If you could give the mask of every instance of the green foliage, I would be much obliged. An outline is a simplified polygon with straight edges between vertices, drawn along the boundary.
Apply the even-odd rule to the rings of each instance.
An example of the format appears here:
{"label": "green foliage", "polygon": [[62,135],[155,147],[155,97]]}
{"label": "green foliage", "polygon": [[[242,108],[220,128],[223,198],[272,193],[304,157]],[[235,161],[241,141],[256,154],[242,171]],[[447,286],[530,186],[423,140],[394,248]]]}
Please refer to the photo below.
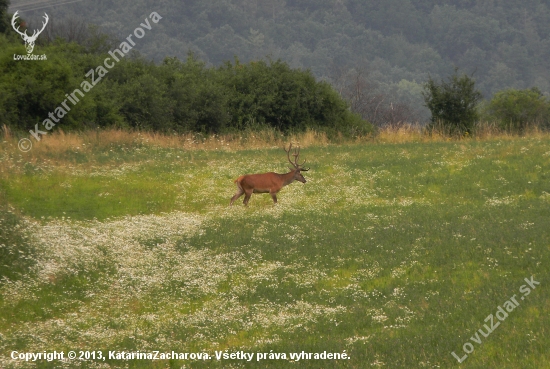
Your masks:
{"label": "green foliage", "polygon": [[244,65],[237,61],[234,65],[227,63],[219,70],[224,81],[224,85],[228,86],[228,104],[232,127],[240,129],[249,128],[256,124],[272,127],[282,131],[302,131],[307,128],[332,129],[346,133],[350,133],[354,126],[361,124],[360,120],[349,112],[346,104],[327,82],[317,82],[312,74],[308,71],[292,69],[286,63],[279,61],[267,63],[263,61],[254,62]]}
{"label": "green foliage", "polygon": [[26,235],[20,217],[13,212],[6,204],[2,194],[0,194],[0,201],[3,201],[0,205],[0,284],[4,278],[11,280],[19,279],[24,275],[28,273],[30,268],[35,262],[35,248]]}
{"label": "green foliage", "polygon": [[167,87],[168,98],[173,101],[172,118],[177,130],[190,132],[220,132],[227,128],[230,122],[230,116],[228,112],[228,93],[223,81],[216,77],[217,73],[215,69],[206,67],[204,63],[197,59],[194,54],[189,54],[184,63],[176,58],[166,58],[160,68],[161,75]]}
{"label": "green foliage", "polygon": [[522,133],[529,124],[536,124],[543,127],[548,126],[550,122],[550,101],[542,95],[542,93],[536,88],[522,90],[508,89],[503,91],[497,92],[487,105],[485,109],[486,118],[490,120],[495,120],[499,122],[502,128],[515,132]]}
{"label": "green foliage", "polygon": [[466,132],[470,133],[474,125],[478,118],[477,106],[482,97],[481,93],[475,88],[475,81],[470,77],[465,74],[458,76],[458,69],[455,69],[455,73],[448,78],[448,82],[443,80],[438,84],[430,77],[426,83],[423,94],[426,106],[432,114],[431,121],[432,126],[441,125],[451,134],[461,134]]}
{"label": "green foliage", "polygon": [[[29,62],[14,60],[13,55],[22,53],[22,45],[6,42],[6,47],[0,50],[0,68],[3,72],[0,76],[0,124],[4,124],[17,130],[23,130],[33,128],[38,122],[39,126],[66,98],[65,95],[78,87],[84,76],[86,70],[84,65],[94,63],[86,62],[86,55],[81,55],[82,48],[74,44],[58,44],[42,49],[48,57],[48,61],[41,61]],[[83,98],[62,121],[63,127],[68,129],[85,127],[86,122],[91,122],[94,118],[89,109],[92,101]]]}
{"label": "green foliage", "polygon": [[0,86],[4,96],[2,100],[4,113],[0,118],[0,123],[20,126],[27,122],[35,122],[40,119],[46,118],[50,108],[58,105],[64,98],[63,90],[69,91],[71,74],[70,67],[64,60],[53,57],[54,61],[47,63],[22,63],[13,60],[13,55],[20,52],[20,47],[10,47],[3,53],[0,59],[0,69],[5,71],[1,77]]}
{"label": "green foliage", "polygon": [[[375,115],[382,120],[381,108],[405,103],[417,111],[408,115],[408,120],[428,120],[429,110],[421,106],[422,94],[417,88],[403,90],[403,82],[426,81],[429,74],[436,80],[451,74],[453,64],[470,73],[476,70],[476,86],[487,98],[500,90],[509,88],[522,89],[537,85],[546,97],[550,92],[550,71],[547,67],[549,52],[547,41],[550,36],[550,8],[547,2],[536,0],[521,3],[508,0],[496,2],[436,0],[339,1],[274,1],[262,5],[256,1],[216,0],[209,2],[194,1],[185,3],[170,0],[160,3],[155,10],[162,14],[179,14],[177,21],[165,16],[161,28],[155,28],[137,47],[146,58],[160,64],[167,55],[174,56],[186,63],[186,53],[191,49],[209,66],[223,66],[237,54],[243,66],[269,55],[274,55],[287,63],[293,69],[309,69],[315,78],[337,84],[337,77],[364,67],[372,86],[377,86],[369,91],[372,96],[387,96]],[[131,100],[145,103],[144,107],[135,111],[129,106],[120,103],[118,86],[101,82],[108,87],[107,97],[100,97],[101,107],[87,109],[86,124],[151,127],[160,125],[147,116],[146,107],[158,103],[166,115],[172,116],[171,121],[160,124],[167,130],[220,131],[244,124],[261,125],[260,121],[277,120],[258,111],[259,117],[240,115],[236,124],[228,105],[232,97],[226,88],[219,88],[223,78],[215,77],[208,71],[199,73],[201,78],[187,77],[198,83],[189,88],[183,81],[148,71],[155,79],[133,81],[134,87],[143,85],[147,90],[166,94],[148,99],[133,92]],[[128,27],[131,19],[141,20],[151,9],[144,0],[109,2],[92,3],[80,2],[59,10],[54,21],[60,26],[86,13],[86,20],[99,25],[90,27],[82,44],[86,53],[105,52],[113,48],[113,40],[101,32],[117,34]],[[7,33],[22,47],[22,41],[8,24]],[[81,80],[86,70],[74,69],[75,76]],[[190,107],[195,103],[204,104],[205,109]],[[273,104],[262,99],[262,106]],[[108,80],[117,72],[110,70]],[[299,117],[309,119],[307,112]],[[126,21],[119,16],[127,13]],[[79,60],[82,55],[72,56]],[[0,55],[5,50],[2,44]]]}
{"label": "green foliage", "polygon": [[10,0],[0,0],[0,34],[4,34],[8,32],[8,31],[11,27],[10,26],[9,20],[7,12],[10,4]]}
{"label": "green foliage", "polygon": [[[237,150],[192,150],[139,144],[100,146],[82,155],[91,165],[69,165],[74,149],[53,156],[40,150],[26,174],[20,167],[20,155],[5,155],[10,171],[0,172],[5,187],[23,194],[18,200],[10,190],[5,199],[31,219],[28,231],[39,237],[42,252],[36,255],[35,274],[0,287],[0,329],[4,351],[32,352],[39,342],[41,352],[64,349],[133,351],[145,346],[166,352],[256,352],[348,352],[350,360],[253,361],[225,360],[121,361],[107,362],[113,368],[161,367],[222,368],[364,368],[366,363],[384,363],[387,368],[418,368],[429,362],[444,368],[460,368],[451,351],[464,356],[462,348],[502,303],[516,294],[519,305],[490,337],[485,337],[463,364],[468,368],[548,368],[550,342],[547,285],[550,236],[548,221],[550,214],[548,136],[510,139],[396,144],[311,145],[300,152],[311,166],[306,184],[296,183],[282,189],[278,206],[273,206],[269,194],[257,194],[248,208],[227,206],[234,189],[233,179],[241,173],[285,169],[286,156],[280,148]],[[530,275],[541,284],[523,300],[519,288]],[[8,355],[0,355],[0,367],[16,367]],[[28,367],[59,367],[58,362],[41,361]],[[100,360],[83,363],[91,367],[106,364]],[[48,199],[54,191],[60,192],[54,202]]]}
{"label": "green foliage", "polygon": [[[347,105],[328,83],[316,81],[311,72],[290,68],[288,64],[279,61],[226,64],[219,68],[208,67],[191,53],[185,62],[169,57],[159,66],[136,55],[126,56],[87,92],[59,124],[65,129],[79,129],[87,127],[125,127],[166,132],[191,132],[218,133],[247,128],[269,127],[284,132],[302,131],[309,127],[345,135],[366,134],[372,131],[372,126],[350,112]],[[104,40],[95,33],[90,37],[98,42],[92,47],[69,44],[59,39],[48,46],[41,46],[41,52],[47,55],[48,61],[28,62],[13,60],[13,55],[21,51],[22,46],[0,39],[7,46],[0,51],[0,68],[5,72],[0,77],[0,125],[5,124],[16,130],[27,130],[41,124],[66,99],[66,95],[80,87],[83,81],[92,82],[91,70],[103,65],[105,54],[90,51],[102,49]],[[94,79],[99,79],[97,70]]]}
{"label": "green foliage", "polygon": [[[485,97],[503,89],[538,86],[546,96],[550,91],[550,70],[547,66],[550,55],[550,4],[545,0],[516,1],[432,0],[348,0],[344,1],[326,0],[275,0],[268,2],[233,0],[192,1],[188,2],[169,0],[156,5],[155,10],[162,14],[178,14],[178,19],[162,19],[163,26],[147,36],[147,44],[140,45],[140,52],[159,63],[168,55],[184,60],[188,50],[194,50],[207,64],[218,66],[238,55],[243,64],[272,54],[288,63],[293,68],[310,69],[315,76],[333,82],[334,69],[350,70],[366,65],[371,72],[371,77],[379,86],[377,93],[389,94],[400,81],[426,81],[428,74],[437,79],[448,76],[456,65],[469,73],[476,71],[476,82]],[[124,1],[113,2],[79,2],[63,9],[68,20],[86,13],[88,21],[98,24],[104,31],[120,34],[120,29],[130,29],[131,19],[139,19],[151,9],[146,0]],[[414,95],[414,100],[421,100],[419,92]],[[398,96],[400,102],[407,102]]]}

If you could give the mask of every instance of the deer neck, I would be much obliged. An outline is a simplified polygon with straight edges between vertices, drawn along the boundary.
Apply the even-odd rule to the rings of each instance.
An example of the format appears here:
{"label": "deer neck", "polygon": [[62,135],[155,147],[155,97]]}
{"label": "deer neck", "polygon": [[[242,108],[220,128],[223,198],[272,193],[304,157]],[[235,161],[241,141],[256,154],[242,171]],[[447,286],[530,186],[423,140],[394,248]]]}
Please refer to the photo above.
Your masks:
{"label": "deer neck", "polygon": [[284,186],[288,185],[294,181],[295,170],[284,174],[280,174],[280,175],[283,180],[283,186]]}

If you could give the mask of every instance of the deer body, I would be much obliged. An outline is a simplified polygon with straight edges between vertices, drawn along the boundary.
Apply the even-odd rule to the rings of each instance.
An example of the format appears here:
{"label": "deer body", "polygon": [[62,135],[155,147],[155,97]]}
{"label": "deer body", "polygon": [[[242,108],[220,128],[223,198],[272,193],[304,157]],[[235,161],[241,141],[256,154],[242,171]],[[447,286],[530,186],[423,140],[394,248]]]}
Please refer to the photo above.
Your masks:
{"label": "deer body", "polygon": [[306,184],[306,180],[300,172],[309,170],[301,167],[305,162],[301,164],[296,163],[299,153],[299,149],[293,154],[295,158],[294,162],[290,161],[289,153],[292,145],[290,145],[289,150],[284,149],[287,153],[289,161],[293,166],[290,172],[284,174],[280,174],[272,172],[259,174],[252,174],[240,176],[235,180],[238,190],[232,198],[231,197],[230,205],[232,205],[234,201],[244,194],[246,195],[243,201],[244,205],[247,205],[252,194],[253,193],[269,193],[276,205],[277,199],[276,195],[283,187],[288,185],[296,180]]}

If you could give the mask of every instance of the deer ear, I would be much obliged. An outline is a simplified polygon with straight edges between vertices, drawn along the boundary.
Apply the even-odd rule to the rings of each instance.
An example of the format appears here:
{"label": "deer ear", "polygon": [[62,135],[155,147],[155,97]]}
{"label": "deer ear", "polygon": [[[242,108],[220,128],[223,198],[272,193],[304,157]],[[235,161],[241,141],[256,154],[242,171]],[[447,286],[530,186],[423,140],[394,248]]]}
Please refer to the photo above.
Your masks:
{"label": "deer ear", "polygon": [[296,169],[297,168],[288,167],[291,171],[295,171]]}

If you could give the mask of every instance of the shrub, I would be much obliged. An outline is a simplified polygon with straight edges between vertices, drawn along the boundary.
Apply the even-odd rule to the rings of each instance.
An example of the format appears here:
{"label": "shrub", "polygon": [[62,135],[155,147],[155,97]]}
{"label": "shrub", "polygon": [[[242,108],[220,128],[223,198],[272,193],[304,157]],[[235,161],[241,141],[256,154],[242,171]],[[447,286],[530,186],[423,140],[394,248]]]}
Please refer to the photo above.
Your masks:
{"label": "shrub", "polygon": [[471,133],[475,123],[478,119],[477,106],[483,95],[475,87],[475,82],[470,76],[464,75],[458,76],[458,69],[455,69],[455,73],[446,81],[442,80],[438,85],[431,77],[425,84],[423,93],[425,104],[432,114],[430,127],[441,126],[450,134],[458,134]]}
{"label": "shrub", "polygon": [[523,90],[509,89],[497,92],[487,105],[485,109],[485,114],[487,119],[497,121],[502,128],[513,132],[522,133],[528,125],[535,125],[541,127],[548,127],[550,119],[550,103],[537,88],[532,88]]}
{"label": "shrub", "polygon": [[337,131],[347,135],[359,130],[361,134],[371,132],[374,128],[358,116],[350,112],[346,103],[328,83],[316,81],[311,72],[291,68],[283,61],[268,62],[260,61],[241,65],[238,61],[233,65],[227,62],[218,72],[219,83],[228,89],[228,110],[233,128],[247,128],[251,125],[265,125],[285,132],[304,131],[308,128],[315,128],[326,132]]}
{"label": "shrub", "polygon": [[[75,105],[67,112],[59,123],[64,130],[92,127],[123,127],[162,132],[181,132],[221,133],[258,127],[272,128],[285,133],[314,129],[347,136],[364,135],[373,131],[372,125],[350,111],[348,105],[327,82],[317,81],[311,72],[292,68],[282,61],[259,61],[242,64],[237,61],[218,68],[208,67],[191,54],[186,61],[168,57],[160,66],[132,54],[119,62]],[[105,54],[89,52],[84,46],[59,40],[42,47],[41,51],[48,55],[48,62],[26,63],[13,60],[13,54],[23,47],[0,36],[0,57],[0,87],[0,125],[5,124],[15,131],[25,131],[41,125],[51,112],[67,98],[67,94],[79,87],[83,80],[90,82],[90,70],[102,65]]]}

